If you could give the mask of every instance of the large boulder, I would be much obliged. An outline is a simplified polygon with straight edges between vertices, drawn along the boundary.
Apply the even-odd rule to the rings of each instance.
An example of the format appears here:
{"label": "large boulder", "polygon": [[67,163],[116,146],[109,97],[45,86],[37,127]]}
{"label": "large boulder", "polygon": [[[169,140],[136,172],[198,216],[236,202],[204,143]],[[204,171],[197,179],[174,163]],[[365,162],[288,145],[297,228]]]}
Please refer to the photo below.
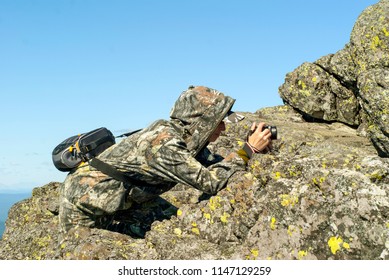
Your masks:
{"label": "large boulder", "polygon": [[[18,203],[12,207],[6,225],[6,230],[0,243],[0,259],[385,259],[389,259],[389,159],[377,156],[374,147],[368,139],[357,135],[357,130],[338,122],[332,124],[307,122],[290,105],[262,109],[254,113],[244,113],[246,119],[237,124],[228,125],[226,133],[211,147],[223,156],[240,147],[252,122],[259,120],[277,126],[279,137],[270,152],[256,155],[250,160],[246,171],[237,173],[229,180],[227,187],[214,196],[205,195],[191,187],[180,184],[154,201],[141,207],[160,213],[168,209],[164,219],[156,219],[151,223],[144,239],[99,229],[79,228],[70,231],[62,242],[58,242],[58,189],[61,183],[52,183],[34,190],[31,198]],[[134,210],[122,215],[134,216]],[[146,215],[150,218],[150,213],[139,211]]]}
{"label": "large boulder", "polygon": [[382,0],[378,3],[369,7],[360,15],[355,24],[350,37],[350,43],[343,49],[334,54],[327,55],[312,63],[306,62],[287,75],[284,84],[279,87],[279,92],[284,102],[292,106],[304,115],[307,119],[328,121],[329,122],[337,121],[353,126],[361,125],[361,131],[365,131],[375,146],[379,155],[383,157],[389,157],[389,92],[388,88],[389,74],[389,0]]}

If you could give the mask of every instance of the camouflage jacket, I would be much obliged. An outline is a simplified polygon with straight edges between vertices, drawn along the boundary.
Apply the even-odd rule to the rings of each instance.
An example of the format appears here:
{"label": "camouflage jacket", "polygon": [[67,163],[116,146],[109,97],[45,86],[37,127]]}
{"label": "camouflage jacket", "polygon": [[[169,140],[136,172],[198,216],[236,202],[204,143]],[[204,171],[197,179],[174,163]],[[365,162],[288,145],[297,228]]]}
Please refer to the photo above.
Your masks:
{"label": "camouflage jacket", "polygon": [[143,182],[141,186],[131,186],[113,179],[99,171],[87,165],[81,166],[69,174],[65,180],[62,192],[62,201],[93,215],[111,214],[118,210],[128,209],[134,201],[139,203],[147,200],[168,190],[178,183],[189,185],[206,193],[214,194],[224,187],[229,179],[236,171],[244,169],[246,164],[242,157],[235,154],[219,162],[215,161],[213,157],[205,147],[208,143],[208,139],[233,105],[235,100],[218,91],[204,87],[191,87],[180,95],[170,113],[170,121],[164,120],[158,120],[148,127],[112,146],[97,157],[101,160],[112,165],[129,176]]}

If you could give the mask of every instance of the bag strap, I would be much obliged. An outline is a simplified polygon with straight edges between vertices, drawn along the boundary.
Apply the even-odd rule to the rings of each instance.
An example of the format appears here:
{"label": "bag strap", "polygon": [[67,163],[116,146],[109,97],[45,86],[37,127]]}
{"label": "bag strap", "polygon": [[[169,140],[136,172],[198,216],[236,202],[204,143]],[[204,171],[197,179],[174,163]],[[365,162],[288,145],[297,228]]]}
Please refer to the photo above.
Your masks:
{"label": "bag strap", "polygon": [[142,130],[143,129],[140,129],[133,131],[122,134],[118,136],[114,136],[117,138],[127,137],[138,132]]}
{"label": "bag strap", "polygon": [[145,184],[141,181],[133,178],[131,178],[124,173],[118,170],[113,166],[102,161],[97,158],[92,158],[94,159],[89,160],[89,164],[105,174],[117,180],[125,183],[134,184],[139,186],[143,184]]}
{"label": "bag strap", "polygon": [[[125,183],[134,184],[140,186],[145,183],[141,181],[133,178],[131,178],[124,173],[118,170],[113,166],[102,161],[95,157],[88,161],[90,165],[98,170],[111,177],[117,180]],[[116,138],[127,137],[138,132],[142,130],[143,129],[140,129],[133,131],[114,137]]]}

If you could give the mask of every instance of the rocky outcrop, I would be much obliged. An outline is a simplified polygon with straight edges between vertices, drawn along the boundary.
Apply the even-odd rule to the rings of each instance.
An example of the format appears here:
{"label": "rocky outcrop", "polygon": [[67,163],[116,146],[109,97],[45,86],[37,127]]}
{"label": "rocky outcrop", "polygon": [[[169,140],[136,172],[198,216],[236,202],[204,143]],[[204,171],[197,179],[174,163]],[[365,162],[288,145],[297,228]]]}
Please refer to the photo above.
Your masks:
{"label": "rocky outcrop", "polygon": [[360,130],[367,133],[380,156],[389,157],[389,0],[382,0],[375,5],[368,7],[359,17],[353,28],[350,38],[350,42],[341,50],[334,54],[327,55],[312,63],[305,62],[292,72],[287,74],[284,84],[280,86],[279,92],[285,103],[289,104],[301,112],[307,119],[342,122],[355,127],[361,126]]}
{"label": "rocky outcrop", "polygon": [[[32,197],[13,206],[6,224],[6,230],[0,243],[0,259],[389,259],[389,159],[379,157],[369,139],[357,135],[357,130],[341,123],[311,123],[306,121],[289,106],[260,109],[255,113],[245,113],[246,119],[240,123],[228,126],[226,134],[217,141],[213,148],[223,156],[240,146],[252,121],[261,120],[278,127],[279,140],[273,142],[273,149],[268,153],[255,155],[250,161],[246,171],[237,173],[230,179],[227,187],[214,196],[209,197],[186,185],[178,185],[160,198],[145,205],[143,209],[160,213],[165,211],[165,219],[152,221],[145,238],[134,238],[130,236],[99,229],[80,228],[71,230],[62,243],[58,241],[58,190],[60,183],[52,183],[34,190]],[[130,217],[135,213],[122,213]]]}
{"label": "rocky outcrop", "polygon": [[[286,76],[285,82],[280,88],[280,94],[288,105],[262,109],[254,113],[242,113],[247,117],[241,123],[228,125],[226,133],[211,147],[223,157],[242,146],[252,122],[262,121],[278,127],[279,137],[269,152],[256,155],[250,160],[246,171],[237,173],[229,180],[227,187],[214,196],[207,196],[188,186],[178,185],[155,200],[121,214],[122,219],[143,221],[148,231],[143,239],[99,229],[76,228],[60,239],[58,235],[58,190],[61,183],[52,183],[34,190],[31,198],[15,204],[10,211],[4,235],[0,243],[0,259],[251,259],[389,259],[389,191],[388,118],[389,70],[388,66],[389,22],[389,0],[383,0],[362,13],[354,27],[349,44],[336,54],[323,57],[313,63],[305,63]],[[368,134],[370,140],[363,136],[365,130]]]}

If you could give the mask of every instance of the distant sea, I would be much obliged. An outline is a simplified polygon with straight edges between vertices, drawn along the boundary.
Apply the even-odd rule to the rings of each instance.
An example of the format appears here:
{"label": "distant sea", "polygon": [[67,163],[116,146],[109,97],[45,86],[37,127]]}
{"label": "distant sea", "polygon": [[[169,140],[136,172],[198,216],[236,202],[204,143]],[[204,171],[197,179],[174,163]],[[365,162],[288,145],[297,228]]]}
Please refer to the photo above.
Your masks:
{"label": "distant sea", "polygon": [[31,192],[27,193],[9,194],[0,193],[0,238],[1,238],[5,229],[5,220],[6,222],[8,216],[8,212],[10,209],[15,203],[27,198],[31,197]]}

